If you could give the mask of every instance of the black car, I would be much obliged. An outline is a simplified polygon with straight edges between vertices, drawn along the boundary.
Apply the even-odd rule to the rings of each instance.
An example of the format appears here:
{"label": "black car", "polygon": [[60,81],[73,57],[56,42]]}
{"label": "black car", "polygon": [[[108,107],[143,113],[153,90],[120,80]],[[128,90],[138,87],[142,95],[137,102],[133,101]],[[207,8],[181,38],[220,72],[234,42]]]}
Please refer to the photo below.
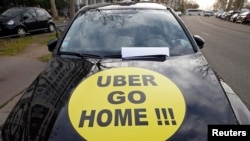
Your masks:
{"label": "black car", "polygon": [[55,30],[55,25],[52,19],[52,16],[44,9],[36,7],[16,7],[8,9],[7,10],[0,14],[0,35],[1,37],[6,36],[23,36],[29,33],[36,31],[47,30],[50,32],[54,32]]}
{"label": "black car", "polygon": [[[173,9],[163,4],[148,2],[128,2],[104,3],[86,6],[79,10],[75,16],[65,29],[62,36],[48,42],[48,48],[53,54],[45,69],[23,93],[20,99],[10,113],[2,128],[2,141],[9,141],[87,141],[166,141],[206,141],[211,133],[210,127],[215,126],[213,133],[221,139],[223,135],[228,136],[227,132],[232,132],[225,125],[242,127],[240,125],[250,124],[250,114],[248,109],[231,88],[215,73],[206,60],[201,51],[204,46],[204,40],[200,36],[191,34],[182,20]],[[246,128],[239,133],[246,134]]]}

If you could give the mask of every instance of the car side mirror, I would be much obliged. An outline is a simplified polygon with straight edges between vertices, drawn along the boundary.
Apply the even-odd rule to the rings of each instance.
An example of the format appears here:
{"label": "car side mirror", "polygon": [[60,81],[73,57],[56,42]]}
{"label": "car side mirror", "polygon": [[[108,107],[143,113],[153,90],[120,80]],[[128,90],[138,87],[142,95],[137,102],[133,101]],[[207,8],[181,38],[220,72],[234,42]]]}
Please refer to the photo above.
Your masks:
{"label": "car side mirror", "polygon": [[194,37],[193,35],[194,39],[196,42],[199,48],[202,49],[204,47],[205,41],[203,38],[198,35],[194,35]]}
{"label": "car side mirror", "polygon": [[30,17],[26,14],[23,15],[23,20],[25,20],[29,18]]}
{"label": "car side mirror", "polygon": [[58,41],[58,40],[59,39],[55,38],[51,40],[50,40],[47,45],[48,46],[48,50],[51,52],[53,52],[53,51],[55,48]]}

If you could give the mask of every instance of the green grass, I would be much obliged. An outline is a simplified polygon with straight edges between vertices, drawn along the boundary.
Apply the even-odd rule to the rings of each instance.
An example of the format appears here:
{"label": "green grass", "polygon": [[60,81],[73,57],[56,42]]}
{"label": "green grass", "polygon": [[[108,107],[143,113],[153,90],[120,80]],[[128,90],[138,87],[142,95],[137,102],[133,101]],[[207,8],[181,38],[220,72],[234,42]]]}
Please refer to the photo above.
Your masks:
{"label": "green grass", "polygon": [[56,37],[54,33],[51,34],[44,34],[32,36],[21,37],[17,38],[1,39],[0,40],[0,56],[14,56],[19,53],[23,51],[28,45],[34,43],[34,42],[38,43],[42,45],[47,45],[48,41]]}
{"label": "green grass", "polygon": [[0,56],[13,56],[22,51],[30,44],[33,42],[35,42],[35,39],[33,37],[29,36],[30,37],[26,37],[11,39],[13,38],[9,39],[1,39],[0,44]]}
{"label": "green grass", "polygon": [[47,43],[51,40],[55,38],[56,38],[56,33],[51,33],[53,34],[49,34],[46,39],[47,40],[45,40],[41,42],[40,43],[40,44],[48,46],[47,45]]}
{"label": "green grass", "polygon": [[[53,39],[56,38],[56,33],[55,33],[48,35],[46,39],[47,40],[43,40],[45,41],[40,42],[40,44],[45,45],[47,46],[48,42]],[[51,53],[46,55],[45,55],[39,58],[38,59],[43,62],[48,62],[52,55]]]}
{"label": "green grass", "polygon": [[44,62],[48,62],[52,55],[53,54],[49,54],[45,55],[39,58],[40,61]]}

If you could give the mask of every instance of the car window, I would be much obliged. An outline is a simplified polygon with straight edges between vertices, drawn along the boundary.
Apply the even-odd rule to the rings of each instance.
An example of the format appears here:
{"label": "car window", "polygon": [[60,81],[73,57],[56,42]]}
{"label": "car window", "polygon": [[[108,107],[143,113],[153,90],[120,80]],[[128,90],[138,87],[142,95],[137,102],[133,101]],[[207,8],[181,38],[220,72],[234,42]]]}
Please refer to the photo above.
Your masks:
{"label": "car window", "polygon": [[1,15],[7,17],[13,17],[17,15],[23,11],[23,9],[19,8],[13,8],[9,9],[3,12]]}
{"label": "car window", "polygon": [[30,9],[28,10],[23,14],[29,18],[33,18],[36,17],[36,13],[35,13],[34,9]]}
{"label": "car window", "polygon": [[173,15],[167,10],[139,10],[141,9],[126,10],[122,10],[94,10],[83,13],[80,13],[70,28],[64,39],[60,49],[60,51],[76,52],[89,53],[97,55],[108,55],[121,54],[121,47],[168,47],[171,55],[181,55],[191,53],[195,53],[188,39],[183,30]]}
{"label": "car window", "polygon": [[37,17],[42,17],[46,16],[46,12],[44,10],[40,9],[36,9],[37,15]]}

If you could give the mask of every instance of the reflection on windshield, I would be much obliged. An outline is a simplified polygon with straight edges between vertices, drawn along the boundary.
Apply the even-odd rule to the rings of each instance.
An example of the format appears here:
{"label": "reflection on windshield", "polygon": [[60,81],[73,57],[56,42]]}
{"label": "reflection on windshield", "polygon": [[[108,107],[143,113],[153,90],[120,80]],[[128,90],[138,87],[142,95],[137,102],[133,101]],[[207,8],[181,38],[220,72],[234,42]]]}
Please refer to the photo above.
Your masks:
{"label": "reflection on windshield", "polygon": [[194,52],[190,43],[182,29],[179,24],[173,16],[166,10],[139,10],[135,9],[133,10],[94,10],[84,13],[77,18],[69,30],[61,46],[60,51],[68,52],[80,52],[87,53],[104,56],[110,55],[121,54],[121,47],[166,47],[170,48],[170,55],[181,55],[190,53]]}
{"label": "reflection on windshield", "polygon": [[23,11],[21,10],[23,9],[16,8],[13,8],[9,9],[2,13],[1,15],[7,17],[13,17]]}

